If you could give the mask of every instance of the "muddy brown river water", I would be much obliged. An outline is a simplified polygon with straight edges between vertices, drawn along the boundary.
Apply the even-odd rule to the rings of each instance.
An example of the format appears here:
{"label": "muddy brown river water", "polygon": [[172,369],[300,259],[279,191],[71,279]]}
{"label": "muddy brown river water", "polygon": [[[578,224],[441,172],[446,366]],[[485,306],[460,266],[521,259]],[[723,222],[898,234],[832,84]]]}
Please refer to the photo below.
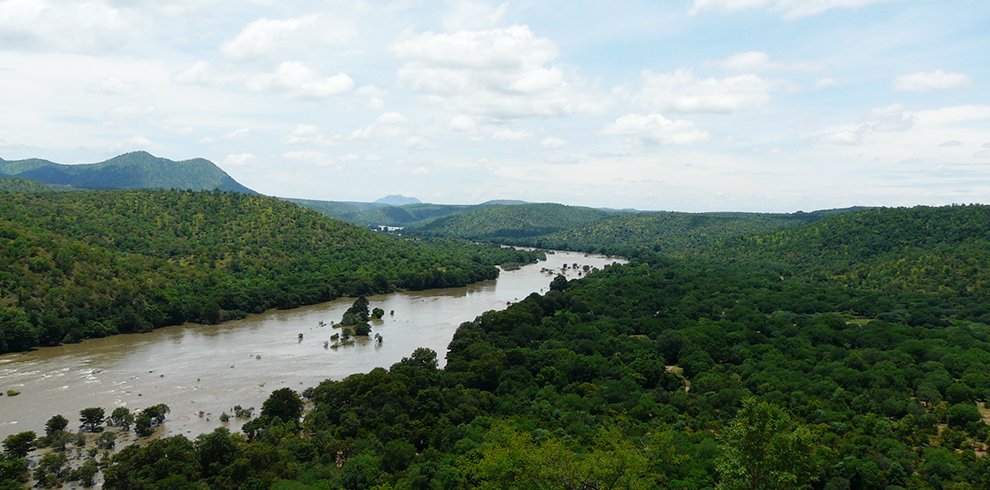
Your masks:
{"label": "muddy brown river water", "polygon": [[[0,396],[0,438],[29,429],[43,434],[46,419],[60,413],[74,423],[83,408],[98,406],[109,412],[118,405],[138,409],[162,402],[172,408],[163,428],[167,434],[199,435],[222,425],[217,417],[235,405],[258,408],[273,390],[287,386],[300,391],[325,379],[337,379],[393,364],[419,347],[434,349],[443,364],[446,349],[457,327],[486,311],[505,308],[507,302],[517,302],[533,292],[544,292],[554,276],[543,269],[560,270],[563,264],[601,268],[622,259],[571,252],[555,252],[544,261],[513,271],[503,271],[498,279],[465,287],[369,296],[371,308],[380,307],[387,311],[384,320],[372,323],[373,332],[383,335],[382,345],[366,340],[334,350],[323,345],[336,330],[330,327],[354,301],[352,297],[290,310],[277,310],[218,325],[189,324],[158,329],[150,333],[121,335],[24,353],[0,355],[0,391],[18,390],[19,396]],[[576,278],[579,272],[570,267],[566,271],[569,278]],[[240,424],[227,425],[234,431]]]}

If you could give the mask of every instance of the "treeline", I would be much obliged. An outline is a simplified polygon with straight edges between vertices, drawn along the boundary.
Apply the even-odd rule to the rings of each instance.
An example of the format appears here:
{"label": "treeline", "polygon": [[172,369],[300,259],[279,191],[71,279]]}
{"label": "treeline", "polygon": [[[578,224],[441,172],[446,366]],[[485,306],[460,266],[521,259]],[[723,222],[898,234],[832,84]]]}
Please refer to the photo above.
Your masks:
{"label": "treeline", "polygon": [[510,241],[517,244],[552,249],[573,250],[635,257],[654,254],[679,255],[694,249],[712,247],[731,237],[752,235],[813,222],[822,216],[817,213],[776,214],[739,213],[706,213],[644,212],[640,213],[621,213],[596,221],[554,232]]}
{"label": "treeline", "polygon": [[286,308],[325,301],[344,295],[354,296],[398,290],[458,286],[497,277],[496,264],[534,262],[541,254],[451,240],[402,240],[374,233],[333,220],[278,199],[232,193],[142,190],[59,193],[0,192],[0,353],[126,332],[138,332],[187,321],[213,323],[272,308]]}
{"label": "treeline", "polygon": [[[243,437],[220,430],[191,442],[179,436],[126,449],[107,466],[115,488],[179,486],[307,488],[805,488],[828,489],[903,488],[990,488],[990,410],[990,330],[983,312],[941,294],[966,282],[966,272],[929,276],[949,280],[917,291],[903,286],[899,274],[884,274],[862,286],[806,272],[846,267],[843,257],[892,263],[925,251],[930,266],[937,267],[941,251],[975,246],[988,232],[980,225],[985,206],[871,211],[861,215],[836,216],[808,226],[745,239],[708,257],[673,259],[652,255],[627,266],[610,266],[579,281],[556,281],[544,297],[535,294],[501,312],[489,312],[460,327],[450,345],[445,369],[438,370],[436,354],[421,348],[392,367],[325,382],[302,393],[314,404],[307,415],[263,416],[249,424]],[[147,469],[160,456],[182,471],[165,475]],[[269,400],[274,406],[292,398],[283,393]],[[791,245],[796,256],[778,258]]]}

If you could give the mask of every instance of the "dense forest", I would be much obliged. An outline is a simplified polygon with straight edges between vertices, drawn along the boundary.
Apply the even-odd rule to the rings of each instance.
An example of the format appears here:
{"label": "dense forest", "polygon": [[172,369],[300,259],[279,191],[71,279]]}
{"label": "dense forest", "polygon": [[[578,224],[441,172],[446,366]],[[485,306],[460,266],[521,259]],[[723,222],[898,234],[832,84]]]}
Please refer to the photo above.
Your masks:
{"label": "dense forest", "polygon": [[187,321],[213,323],[272,308],[287,308],[336,298],[404,289],[421,289],[463,285],[498,276],[496,264],[533,262],[540,254],[446,239],[405,240],[374,233],[333,220],[278,199],[237,193],[141,190],[55,193],[0,192],[0,353],[125,332],[138,332]]}
{"label": "dense forest", "polygon": [[479,206],[466,211],[407,228],[404,232],[422,236],[440,236],[508,243],[512,243],[520,239],[537,236],[584,225],[600,220],[610,213],[604,211],[590,208],[548,203],[528,204]]}
{"label": "dense forest", "polygon": [[629,265],[608,267],[574,282],[555,278],[549,291],[461,325],[449,347],[446,368],[438,370],[437,353],[421,348],[391,367],[326,382],[297,394],[285,388],[274,393],[240,435],[222,428],[191,441],[180,435],[131,446],[103,460],[106,488],[676,488],[957,489],[990,488],[990,409],[990,296],[986,287],[988,206],[880,209],[828,216],[807,225],[722,240],[679,257],[645,253]]}

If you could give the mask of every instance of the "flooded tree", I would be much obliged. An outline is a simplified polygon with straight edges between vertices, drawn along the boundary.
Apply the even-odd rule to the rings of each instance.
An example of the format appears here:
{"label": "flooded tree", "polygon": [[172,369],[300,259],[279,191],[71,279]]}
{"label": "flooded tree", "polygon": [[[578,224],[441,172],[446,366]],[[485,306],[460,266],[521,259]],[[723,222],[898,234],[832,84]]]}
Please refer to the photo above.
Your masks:
{"label": "flooded tree", "polygon": [[102,430],[102,425],[104,421],[105,413],[104,408],[94,407],[86,408],[80,411],[80,429],[92,432],[98,432]]}

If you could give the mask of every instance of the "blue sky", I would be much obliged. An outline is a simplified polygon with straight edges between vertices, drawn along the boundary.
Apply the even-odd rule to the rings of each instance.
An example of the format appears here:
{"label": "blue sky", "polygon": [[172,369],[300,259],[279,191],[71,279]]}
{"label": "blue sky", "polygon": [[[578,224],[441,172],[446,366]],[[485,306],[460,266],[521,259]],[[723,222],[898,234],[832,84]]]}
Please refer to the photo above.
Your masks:
{"label": "blue sky", "polygon": [[500,198],[622,208],[681,210],[795,211],[861,205],[944,204],[990,202],[990,3],[984,1],[810,0],[698,0],[637,2],[457,1],[330,2],[179,0],[61,2],[57,0],[0,0],[0,158],[40,157],[67,163],[93,162],[139,148],[170,159],[210,158],[241,182],[265,194],[316,199],[369,201],[396,192],[433,202],[471,203]]}

